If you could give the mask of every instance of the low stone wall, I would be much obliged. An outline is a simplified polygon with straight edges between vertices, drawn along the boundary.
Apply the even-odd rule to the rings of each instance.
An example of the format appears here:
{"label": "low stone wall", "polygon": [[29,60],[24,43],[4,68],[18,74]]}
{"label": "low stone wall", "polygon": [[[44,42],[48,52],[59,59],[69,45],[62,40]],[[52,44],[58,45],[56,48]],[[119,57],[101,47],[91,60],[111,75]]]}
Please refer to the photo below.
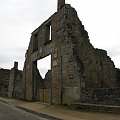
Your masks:
{"label": "low stone wall", "polygon": [[82,97],[82,101],[80,102],[85,103],[93,104],[108,105],[115,105],[120,106],[120,88],[99,88],[95,89],[84,89],[83,92]]}

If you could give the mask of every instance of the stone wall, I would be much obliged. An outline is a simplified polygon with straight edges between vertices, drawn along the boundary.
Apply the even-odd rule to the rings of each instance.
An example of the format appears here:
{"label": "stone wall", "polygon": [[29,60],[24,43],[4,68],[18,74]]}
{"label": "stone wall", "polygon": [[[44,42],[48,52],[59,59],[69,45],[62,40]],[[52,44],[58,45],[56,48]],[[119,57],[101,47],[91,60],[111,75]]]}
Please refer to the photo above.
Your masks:
{"label": "stone wall", "polygon": [[[82,76],[82,82],[86,83],[85,84],[85,87],[89,88],[94,87],[92,88],[105,87],[115,87],[116,75],[115,67],[113,62],[109,56],[108,56],[106,51],[104,50],[94,48],[90,42],[88,34],[78,17],[74,13],[76,12],[72,9],[69,9],[69,13],[68,18],[66,21],[68,29],[67,29],[69,37],[66,48],[68,45],[70,50],[71,48],[71,52],[69,56],[70,57],[72,57],[77,60],[77,64],[78,70]],[[73,16],[74,14],[74,18]],[[71,46],[73,47],[70,47]],[[72,59],[71,60],[72,62]]]}
{"label": "stone wall", "polygon": [[44,82],[45,86],[46,89],[50,89],[52,86],[52,75],[51,70],[48,70],[48,71],[45,76]]}
{"label": "stone wall", "polygon": [[[71,61],[72,60],[68,60],[69,58],[68,54],[71,54],[72,51],[70,43],[68,46],[66,42],[70,40],[70,38],[68,38],[68,30],[66,21],[70,18],[68,18],[70,12],[68,11],[72,11],[74,15],[76,15],[76,11],[68,5],[65,5],[62,10],[58,10],[58,12],[53,15],[40,26],[34,31],[33,31],[28,49],[26,54],[26,58],[24,68],[23,74],[24,74],[23,78],[23,82],[25,85],[24,90],[25,95],[25,99],[30,100],[36,99],[35,98],[36,90],[35,79],[33,79],[35,74],[36,68],[37,60],[41,59],[51,54],[52,58],[52,62],[51,64],[52,70],[51,68],[52,80],[52,99],[51,99],[53,103],[60,104],[64,101],[62,97],[67,97],[67,94],[64,94],[63,90],[66,86],[66,89],[73,89],[77,90],[77,98],[79,98],[80,94],[80,81],[80,76],[77,69],[78,64],[75,58]],[[50,37],[50,33],[52,34],[51,37],[52,37],[50,41],[49,35]],[[50,26],[51,27],[51,33],[50,31]],[[69,71],[71,72],[66,72]],[[76,76],[75,74],[76,72]],[[74,74],[74,78],[73,76]]]}
{"label": "stone wall", "polygon": [[[36,97],[37,101],[39,101],[47,103],[51,103],[51,90],[52,84],[52,80],[51,76],[52,78],[51,70],[48,70],[48,72],[46,74],[44,79],[43,80],[40,76],[39,83],[37,83],[37,99]],[[40,75],[39,73],[38,77]]]}
{"label": "stone wall", "polygon": [[117,75],[116,82],[116,86],[120,88],[120,69],[117,69],[116,67],[116,77]]}
{"label": "stone wall", "polygon": [[38,90],[41,89],[45,89],[45,86],[44,81],[41,76],[38,69],[37,70],[37,66],[34,70],[35,70],[34,73],[34,99],[32,100],[36,100],[37,99],[38,101],[37,97],[38,99],[37,94],[38,96]]}
{"label": "stone wall", "polygon": [[90,88],[92,89],[84,89],[83,92],[82,96],[82,100],[81,102],[85,103],[94,104],[109,105],[115,105],[120,106],[120,88],[98,88],[94,89]]}
{"label": "stone wall", "polygon": [[17,71],[16,75],[17,73],[16,78],[14,82],[14,86],[13,97],[16,98],[21,98],[22,96],[22,71],[18,70]]}
{"label": "stone wall", "polygon": [[10,70],[6,69],[0,69],[0,96],[4,96],[7,97],[8,95],[8,86],[10,73]]}
{"label": "stone wall", "polygon": [[23,95],[22,90],[22,71],[18,70],[18,63],[16,62],[15,61],[14,66],[11,70],[10,73],[9,82],[8,93],[8,97],[18,98],[22,98]]}
{"label": "stone wall", "polygon": [[0,69],[0,81],[8,81],[9,79],[10,74],[10,70],[6,69]]}
{"label": "stone wall", "polygon": [[116,72],[116,70],[113,62],[105,50],[98,49],[94,48],[90,42],[88,34],[78,17],[76,10],[69,5],[66,4],[36,29],[32,33],[28,49],[26,53],[26,57],[24,66],[23,75],[23,88],[24,98],[28,100],[32,100],[36,99],[37,91],[37,86],[38,76],[37,65],[37,61],[51,54],[51,76],[52,80],[48,80],[46,79],[44,84],[40,81],[39,91],[41,91],[40,96],[42,96],[42,91],[45,84],[48,89],[51,83],[51,90],[48,90],[48,96],[51,95],[50,97],[51,103],[58,104],[70,104],[78,100],[82,100],[82,89],[89,88],[113,88],[117,87],[116,80],[119,82],[116,77],[119,76]]}

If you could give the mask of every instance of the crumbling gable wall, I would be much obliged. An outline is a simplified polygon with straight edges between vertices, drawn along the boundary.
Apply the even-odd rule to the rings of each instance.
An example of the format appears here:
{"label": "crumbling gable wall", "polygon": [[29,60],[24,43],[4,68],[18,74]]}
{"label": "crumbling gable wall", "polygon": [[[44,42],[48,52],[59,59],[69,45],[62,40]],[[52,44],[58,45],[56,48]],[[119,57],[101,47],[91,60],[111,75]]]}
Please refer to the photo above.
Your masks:
{"label": "crumbling gable wall", "polygon": [[[65,5],[60,9],[46,21],[33,32],[31,38],[29,46],[27,51],[23,74],[23,83],[24,87],[23,91],[24,95],[24,98],[28,100],[32,100],[36,99],[37,83],[38,80],[33,76],[36,75],[34,74],[39,75],[36,71],[37,67],[37,60],[41,59],[51,54],[52,58],[51,67],[52,82],[51,87],[49,92],[51,92],[51,103],[60,104],[70,104],[78,100],[81,100],[82,93],[82,89],[89,88],[99,88],[108,87],[106,88],[116,87],[115,80],[116,82],[116,73],[114,64],[110,58],[111,57],[107,56],[107,52],[103,50],[95,49],[90,43],[87,31],[85,31],[84,27],[79,19],[77,15],[77,13],[74,8],[73,8],[69,5]],[[41,89],[43,89],[43,86],[41,86]],[[50,28],[51,30],[51,36],[50,33]]]}
{"label": "crumbling gable wall", "polygon": [[93,87],[91,88],[98,87],[115,87],[115,79],[116,81],[115,74],[115,68],[114,64],[110,58],[105,50],[96,49],[91,45],[88,34],[81,22],[77,16],[78,15],[73,16],[75,11],[74,12],[71,8],[66,22],[67,23],[68,31],[68,36],[69,38],[68,45],[75,46],[70,48],[73,49],[73,55],[77,57],[76,58],[78,61],[78,66],[81,71],[83,78],[85,82],[85,86],[88,87]]}

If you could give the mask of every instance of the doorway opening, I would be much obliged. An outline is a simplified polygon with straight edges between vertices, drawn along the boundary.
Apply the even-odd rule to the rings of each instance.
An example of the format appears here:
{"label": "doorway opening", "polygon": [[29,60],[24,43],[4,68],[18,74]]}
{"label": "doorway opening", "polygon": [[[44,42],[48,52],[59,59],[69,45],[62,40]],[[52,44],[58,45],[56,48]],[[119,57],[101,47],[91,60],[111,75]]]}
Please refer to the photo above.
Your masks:
{"label": "doorway opening", "polygon": [[41,79],[42,86],[38,85],[37,90],[37,100],[43,102],[47,103],[51,103],[51,92],[52,80],[51,65],[51,55],[50,55],[46,57],[37,61],[37,69],[38,69],[40,74],[42,78]]}

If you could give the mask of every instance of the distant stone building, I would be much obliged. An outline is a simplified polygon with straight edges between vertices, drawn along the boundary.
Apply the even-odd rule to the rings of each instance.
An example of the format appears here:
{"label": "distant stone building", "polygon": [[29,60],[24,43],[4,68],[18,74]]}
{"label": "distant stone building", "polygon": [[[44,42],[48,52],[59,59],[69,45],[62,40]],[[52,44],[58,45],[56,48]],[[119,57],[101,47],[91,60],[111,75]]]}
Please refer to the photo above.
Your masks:
{"label": "distant stone building", "polygon": [[18,70],[18,63],[16,62],[15,61],[14,66],[11,70],[7,69],[5,69],[1,68],[0,71],[0,96],[6,97],[17,98],[21,98],[23,97],[22,88],[22,71]]}
{"label": "distant stone building", "polygon": [[9,80],[8,93],[8,97],[15,98],[22,98],[23,94],[22,96],[22,71],[18,70],[18,63],[16,62],[14,62],[14,67],[11,69],[10,74]]}
{"label": "distant stone building", "polygon": [[[102,103],[98,97],[96,98],[94,99],[94,96],[98,96],[96,91],[98,90],[98,93],[102,93],[102,89],[105,94],[106,92],[107,99],[109,99],[109,94],[111,90],[114,95],[110,97],[116,97],[117,103],[118,105],[120,102],[119,98],[120,78],[119,73],[120,73],[119,69],[116,69],[113,62],[105,50],[98,49],[94,48],[90,42],[88,34],[78,17],[76,10],[69,5],[65,4],[65,0],[61,0],[63,1],[58,4],[58,11],[55,13],[47,20],[35,30],[32,33],[29,46],[26,54],[26,58],[23,71],[23,80],[22,78],[23,92],[24,96],[23,99],[30,100],[38,100],[55,104],[72,104],[76,102],[76,101],[92,103],[87,98],[91,100],[93,95],[93,104],[95,101],[95,99],[98,99],[97,103]],[[37,68],[37,61],[49,55],[52,55],[51,62],[51,71],[48,72],[44,80],[41,77],[39,72]],[[39,87],[38,85],[39,82]],[[103,96],[104,99],[104,94]]]}
{"label": "distant stone building", "polygon": [[10,70],[1,68],[0,71],[0,96],[7,97],[8,95],[8,88],[9,82]]}

